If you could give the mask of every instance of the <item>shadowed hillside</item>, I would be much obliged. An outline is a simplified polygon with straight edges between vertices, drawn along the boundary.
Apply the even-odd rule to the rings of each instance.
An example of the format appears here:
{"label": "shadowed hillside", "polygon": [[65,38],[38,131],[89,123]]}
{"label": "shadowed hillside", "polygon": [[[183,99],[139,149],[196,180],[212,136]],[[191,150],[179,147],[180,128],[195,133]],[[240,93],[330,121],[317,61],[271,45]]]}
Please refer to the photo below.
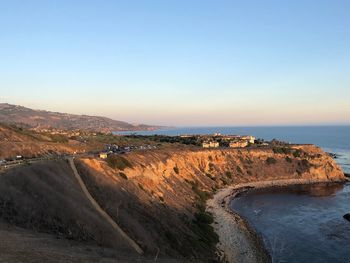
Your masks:
{"label": "shadowed hillside", "polygon": [[101,132],[109,132],[121,130],[148,130],[158,128],[155,126],[141,125],[136,125],[103,117],[71,114],[29,109],[21,106],[8,104],[4,103],[0,103],[0,122],[15,124],[20,124],[32,128],[48,129],[51,128],[65,130],[81,130]]}

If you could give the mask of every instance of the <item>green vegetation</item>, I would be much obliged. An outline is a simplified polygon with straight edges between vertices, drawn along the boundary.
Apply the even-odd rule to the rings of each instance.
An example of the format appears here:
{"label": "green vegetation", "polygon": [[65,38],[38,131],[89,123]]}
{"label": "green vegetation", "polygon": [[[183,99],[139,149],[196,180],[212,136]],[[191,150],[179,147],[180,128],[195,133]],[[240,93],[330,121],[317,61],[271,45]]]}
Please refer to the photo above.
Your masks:
{"label": "green vegetation", "polygon": [[215,177],[213,176],[209,173],[205,173],[206,176],[212,180],[215,181]]}
{"label": "green vegetation", "polygon": [[197,202],[197,207],[198,211],[195,214],[191,224],[190,225],[192,231],[194,232],[195,236],[191,238],[191,246],[196,247],[210,251],[215,251],[215,247],[219,240],[218,236],[211,225],[214,222],[213,217],[210,213],[206,212],[205,209],[206,200],[212,196],[211,192],[201,191],[199,187],[198,181],[195,182],[191,181],[190,182],[192,186],[192,189],[197,196],[198,197]]}
{"label": "green vegetation", "polygon": [[303,151],[299,149],[296,149],[293,153],[293,155],[295,158],[303,156],[302,155]]}
{"label": "green vegetation", "polygon": [[195,182],[191,181],[190,182],[191,186],[192,184],[192,189],[195,194],[197,195],[199,203],[199,205],[201,205],[205,204],[206,200],[210,198],[211,196],[211,194],[209,192],[200,190],[199,187],[198,181]]}
{"label": "green vegetation", "polygon": [[112,168],[115,169],[123,170],[127,168],[132,168],[132,164],[125,158],[119,155],[109,155],[106,160],[108,165]]}
{"label": "green vegetation", "polygon": [[196,213],[195,214],[194,219],[192,223],[192,229],[197,236],[196,244],[202,247],[206,247],[209,249],[215,249],[215,245],[219,242],[219,238],[217,234],[215,233],[214,229],[211,225],[214,221],[213,216],[209,213],[202,210],[200,210]]}
{"label": "green vegetation", "polygon": [[179,169],[176,165],[175,167],[173,167],[174,172],[177,174],[179,174]]}
{"label": "green vegetation", "polygon": [[241,167],[239,166],[238,165],[236,169],[239,174],[242,174],[243,172]]}
{"label": "green vegetation", "polygon": [[119,172],[119,176],[126,180],[128,180],[128,178],[126,174],[122,172]]}
{"label": "green vegetation", "polygon": [[277,160],[276,159],[272,157],[268,157],[266,160],[266,163],[269,165],[276,164],[277,162]]}
{"label": "green vegetation", "polygon": [[292,163],[292,159],[288,156],[286,156],[285,159],[287,162]]}
{"label": "green vegetation", "polygon": [[222,180],[223,185],[227,185],[228,183],[226,179],[224,178],[220,178],[221,182]]}
{"label": "green vegetation", "polygon": [[68,142],[68,138],[64,135],[58,134],[50,134],[49,136],[53,142],[60,143],[66,143]]}
{"label": "green vegetation", "polygon": [[138,183],[138,185],[141,190],[145,191],[145,190],[142,184]]}
{"label": "green vegetation", "polygon": [[300,171],[300,173],[306,172],[310,172],[309,171],[312,166],[310,162],[306,159],[302,159],[302,160],[298,162],[298,171]]}
{"label": "green vegetation", "polygon": [[226,177],[231,178],[232,178],[232,173],[230,171],[226,171],[226,174],[225,172]]}
{"label": "green vegetation", "polygon": [[253,163],[253,161],[248,157],[246,160],[246,162],[250,165],[254,164]]}
{"label": "green vegetation", "polygon": [[273,147],[273,152],[276,154],[290,154],[292,153],[292,149],[289,147]]}
{"label": "green vegetation", "polygon": [[177,143],[181,144],[190,145],[201,146],[202,141],[201,140],[201,139],[195,136],[184,137],[176,136],[156,135],[138,135],[134,134],[132,135],[122,136],[124,137],[134,139],[139,139],[144,140],[146,139],[150,141],[161,143],[170,143],[172,144]]}
{"label": "green vegetation", "polygon": [[214,164],[210,162],[209,165],[209,169],[210,171],[214,170],[215,166]]}

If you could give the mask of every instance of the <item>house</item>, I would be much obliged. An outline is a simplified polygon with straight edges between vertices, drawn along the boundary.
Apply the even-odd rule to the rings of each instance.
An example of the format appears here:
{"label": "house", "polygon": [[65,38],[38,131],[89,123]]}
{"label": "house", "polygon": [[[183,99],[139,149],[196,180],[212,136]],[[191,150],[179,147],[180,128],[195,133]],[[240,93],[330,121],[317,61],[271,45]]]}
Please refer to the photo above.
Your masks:
{"label": "house", "polygon": [[246,135],[247,136],[242,136],[241,139],[243,140],[247,140],[249,143],[254,144],[256,139],[254,136]]}
{"label": "house", "polygon": [[106,159],[108,156],[109,155],[105,152],[101,152],[99,155],[100,158],[102,159]]}
{"label": "house", "polygon": [[238,141],[233,141],[229,143],[229,147],[234,148],[243,148],[247,146],[248,146],[249,142],[246,140],[242,140]]}
{"label": "house", "polygon": [[215,148],[219,147],[219,143],[214,141],[206,141],[208,142],[203,142],[202,145],[203,148]]}

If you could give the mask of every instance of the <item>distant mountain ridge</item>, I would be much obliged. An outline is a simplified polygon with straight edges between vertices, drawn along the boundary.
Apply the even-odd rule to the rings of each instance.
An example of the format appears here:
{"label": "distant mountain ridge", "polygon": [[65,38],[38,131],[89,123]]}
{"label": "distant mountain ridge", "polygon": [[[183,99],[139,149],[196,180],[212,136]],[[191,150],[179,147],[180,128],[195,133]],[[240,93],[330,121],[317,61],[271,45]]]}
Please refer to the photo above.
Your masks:
{"label": "distant mountain ridge", "polygon": [[109,118],[96,116],[80,115],[47,111],[43,110],[35,110],[21,106],[4,103],[0,103],[0,122],[4,123],[22,125],[30,128],[41,129],[79,130],[101,132],[105,132],[135,130],[154,130],[160,128],[160,126],[153,126],[141,124],[132,124],[122,121],[114,120]]}

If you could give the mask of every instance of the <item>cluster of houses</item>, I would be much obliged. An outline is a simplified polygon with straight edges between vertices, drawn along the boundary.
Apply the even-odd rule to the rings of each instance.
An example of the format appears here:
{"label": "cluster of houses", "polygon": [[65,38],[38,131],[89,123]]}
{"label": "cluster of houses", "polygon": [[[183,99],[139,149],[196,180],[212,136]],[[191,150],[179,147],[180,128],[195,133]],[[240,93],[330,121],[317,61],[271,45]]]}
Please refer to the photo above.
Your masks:
{"label": "cluster of houses", "polygon": [[47,133],[53,135],[64,135],[68,137],[73,137],[87,135],[91,135],[95,136],[98,135],[94,132],[88,132],[76,129],[77,130],[67,130],[61,129],[49,128],[33,127],[35,128],[31,128],[31,130],[41,133]]}
{"label": "cluster of houses", "polygon": [[122,153],[121,154],[135,150],[147,150],[154,149],[157,147],[155,146],[149,145],[133,146],[135,145],[126,146],[122,147],[114,144],[113,145],[107,144],[105,147],[104,151],[103,151],[99,153],[99,157],[102,159],[106,159],[110,154]]}
{"label": "cluster of houses", "polygon": [[[202,144],[203,149],[204,148],[217,148],[221,146],[227,146],[231,148],[243,148],[255,143],[256,138],[253,136],[247,135],[243,136],[235,135],[221,135],[219,132],[207,137],[206,139]],[[224,145],[220,145],[220,143],[222,144]]]}

